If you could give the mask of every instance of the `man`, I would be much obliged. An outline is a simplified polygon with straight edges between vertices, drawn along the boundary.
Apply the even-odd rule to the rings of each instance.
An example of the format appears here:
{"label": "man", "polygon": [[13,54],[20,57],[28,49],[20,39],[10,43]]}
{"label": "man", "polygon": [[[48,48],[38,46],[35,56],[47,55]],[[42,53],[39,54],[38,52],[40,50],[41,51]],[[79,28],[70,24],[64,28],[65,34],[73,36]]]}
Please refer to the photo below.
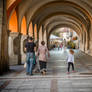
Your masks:
{"label": "man", "polygon": [[34,53],[36,49],[36,45],[34,44],[33,39],[32,37],[29,37],[27,42],[25,46],[26,56],[26,60],[27,58],[26,63],[27,61],[26,74],[29,75],[33,75],[32,72],[33,63],[33,59]]}

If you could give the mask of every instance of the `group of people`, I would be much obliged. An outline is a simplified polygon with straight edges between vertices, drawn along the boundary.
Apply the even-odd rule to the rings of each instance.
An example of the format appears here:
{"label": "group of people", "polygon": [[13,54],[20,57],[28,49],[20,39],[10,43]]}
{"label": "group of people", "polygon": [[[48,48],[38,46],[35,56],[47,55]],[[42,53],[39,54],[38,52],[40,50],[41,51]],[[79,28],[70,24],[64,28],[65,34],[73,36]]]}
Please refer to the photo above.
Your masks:
{"label": "group of people", "polygon": [[[37,50],[36,45],[34,42],[32,37],[29,37],[27,42],[25,46],[26,56],[26,60],[27,58],[26,63],[26,74],[29,75],[33,75],[33,69],[35,68],[35,64],[37,64],[39,62],[39,70],[42,75],[46,75],[47,69],[47,54],[49,58],[50,55],[48,49],[45,45],[45,43],[46,42],[42,41],[40,46],[39,46]],[[73,73],[74,71],[75,73],[74,68],[74,51],[70,49],[69,52],[70,52],[67,58],[68,68],[67,70],[69,75],[70,72],[70,66],[72,66]],[[36,60],[37,57],[39,57],[39,61],[37,61]]]}
{"label": "group of people", "polygon": [[62,42],[59,46],[58,44],[58,51],[61,47],[61,51],[63,47],[63,43]]}
{"label": "group of people", "polygon": [[32,37],[30,37],[27,39],[27,43],[25,45],[26,59],[26,74],[29,75],[33,75],[33,69],[34,69],[37,62],[36,61],[36,57],[39,56],[39,66],[40,66],[39,70],[40,68],[40,73],[44,75],[46,74],[47,68],[46,70],[47,62],[47,55],[50,56],[49,52],[46,46],[45,47],[45,42],[43,41],[41,42],[41,46],[38,47],[38,49],[37,51],[36,44],[34,42]]}

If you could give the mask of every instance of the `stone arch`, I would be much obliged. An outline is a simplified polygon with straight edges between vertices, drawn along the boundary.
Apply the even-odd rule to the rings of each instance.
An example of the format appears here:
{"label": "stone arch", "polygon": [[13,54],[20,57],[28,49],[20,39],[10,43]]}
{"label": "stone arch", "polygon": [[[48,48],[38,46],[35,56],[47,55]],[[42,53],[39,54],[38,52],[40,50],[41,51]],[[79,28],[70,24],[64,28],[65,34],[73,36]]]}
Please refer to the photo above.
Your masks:
{"label": "stone arch", "polygon": [[[73,7],[78,11],[80,12],[82,16],[79,16],[83,18],[83,16],[87,18],[88,17],[92,18],[89,16],[89,14],[86,10],[74,3],[69,1],[61,1],[63,2],[58,1],[54,1],[52,2],[48,2],[50,3],[46,4],[43,6],[39,8],[38,9],[36,12],[35,14],[34,12],[33,18],[38,17],[37,14],[41,14],[38,12],[40,12],[44,9],[48,7],[52,7],[50,6],[54,7],[52,6],[58,4],[63,4],[63,5],[66,4],[68,5],[66,6],[69,6]],[[58,7],[58,6],[57,5],[57,7]],[[86,17],[86,15],[87,15],[87,16]],[[61,6],[62,6],[62,5],[61,5]]]}
{"label": "stone arch", "polygon": [[14,9],[18,6],[17,5],[23,0],[7,0],[7,18],[8,20],[11,13],[13,10]]}
{"label": "stone arch", "polygon": [[[87,9],[89,9],[82,6],[86,5],[81,2],[79,3],[80,2],[70,1],[61,1],[63,2],[59,1],[54,1],[56,0],[52,1],[54,0],[49,1],[47,0],[48,1],[43,3],[41,2],[39,0],[39,2],[34,5],[32,4],[33,5],[35,9],[34,8],[33,13],[30,14],[29,15],[29,16],[31,20],[31,16],[30,15],[32,14],[34,17],[35,12],[37,12],[39,8],[40,11],[40,8],[44,8],[45,6],[46,5],[47,5],[54,2],[55,3],[60,2],[60,3],[64,2],[62,3],[67,3],[72,5],[79,9],[89,16],[91,15],[89,14],[90,12],[89,13]],[[30,10],[31,8],[29,6],[29,10],[30,11],[33,11],[31,10]],[[40,2],[41,4],[38,3]],[[28,14],[29,13],[30,13],[29,11]],[[37,1],[36,0],[36,2],[37,2]]]}
{"label": "stone arch", "polygon": [[76,32],[80,39],[81,39],[81,37],[80,33],[77,33],[79,32],[75,30],[80,30],[76,27],[68,24],[61,23],[63,24],[59,24],[52,28],[48,34],[47,40],[47,44],[49,47],[49,42],[50,34],[56,29],[60,28],[67,27],[74,30]]}
{"label": "stone arch", "polygon": [[48,39],[50,35],[53,31],[54,30],[60,28],[67,27],[74,30],[78,35],[80,38],[80,33],[77,32],[79,31],[75,31],[80,29],[77,29],[77,28],[73,26],[73,28],[71,25],[65,24],[59,24],[57,25],[51,29],[49,33],[48,34]]}
{"label": "stone arch", "polygon": [[[74,21],[75,20],[75,23],[73,23],[74,24],[76,25],[76,24],[79,24],[77,25],[78,28],[78,25],[79,25],[79,28],[80,30],[79,30],[81,33],[86,32],[86,38],[88,40],[88,33],[87,33],[87,30],[84,24],[82,24],[82,22],[73,16],[71,15],[61,14],[61,17],[62,15],[65,15],[66,17],[69,17],[69,19],[73,20]],[[52,23],[57,21],[58,22],[59,20],[55,20],[56,21],[50,20],[52,17],[55,17],[53,15],[47,18],[44,21],[45,21],[45,24],[47,20],[49,20],[48,24],[47,25],[45,25],[45,27],[49,25],[50,26],[49,24],[51,23],[51,21],[53,21]],[[80,35],[80,38],[82,40]],[[86,44],[88,44],[88,42]],[[65,21],[62,21],[65,22]],[[72,18],[74,18],[72,19]],[[60,14],[59,14],[60,15]],[[72,23],[72,22],[71,23]],[[80,25],[79,25],[80,24]],[[88,45],[87,46],[88,46]]]}

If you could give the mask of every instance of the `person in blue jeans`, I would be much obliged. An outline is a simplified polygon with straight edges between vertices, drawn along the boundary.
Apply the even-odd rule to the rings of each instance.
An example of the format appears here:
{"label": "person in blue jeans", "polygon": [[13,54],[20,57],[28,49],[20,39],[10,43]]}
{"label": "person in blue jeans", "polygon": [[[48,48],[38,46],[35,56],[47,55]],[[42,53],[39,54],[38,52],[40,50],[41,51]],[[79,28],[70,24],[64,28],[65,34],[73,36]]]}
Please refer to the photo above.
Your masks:
{"label": "person in blue jeans", "polygon": [[26,64],[27,62],[26,73],[28,75],[33,75],[32,71],[33,63],[33,57],[34,59],[33,55],[34,57],[34,53],[36,49],[36,45],[34,44],[33,39],[32,37],[29,37],[27,42],[25,46],[26,56]]}

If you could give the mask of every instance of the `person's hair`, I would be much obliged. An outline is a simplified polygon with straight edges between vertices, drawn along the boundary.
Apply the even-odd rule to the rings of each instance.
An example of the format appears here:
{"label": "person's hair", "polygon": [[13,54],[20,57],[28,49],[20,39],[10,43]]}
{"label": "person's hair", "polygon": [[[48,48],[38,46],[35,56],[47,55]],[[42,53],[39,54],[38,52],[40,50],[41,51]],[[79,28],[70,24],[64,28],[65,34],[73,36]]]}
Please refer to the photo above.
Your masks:
{"label": "person's hair", "polygon": [[27,37],[29,38],[27,39],[32,41],[34,39],[31,37]]}
{"label": "person's hair", "polygon": [[74,51],[71,49],[69,50],[71,54],[74,54]]}
{"label": "person's hair", "polygon": [[45,42],[43,41],[40,43],[43,45],[45,45]]}

